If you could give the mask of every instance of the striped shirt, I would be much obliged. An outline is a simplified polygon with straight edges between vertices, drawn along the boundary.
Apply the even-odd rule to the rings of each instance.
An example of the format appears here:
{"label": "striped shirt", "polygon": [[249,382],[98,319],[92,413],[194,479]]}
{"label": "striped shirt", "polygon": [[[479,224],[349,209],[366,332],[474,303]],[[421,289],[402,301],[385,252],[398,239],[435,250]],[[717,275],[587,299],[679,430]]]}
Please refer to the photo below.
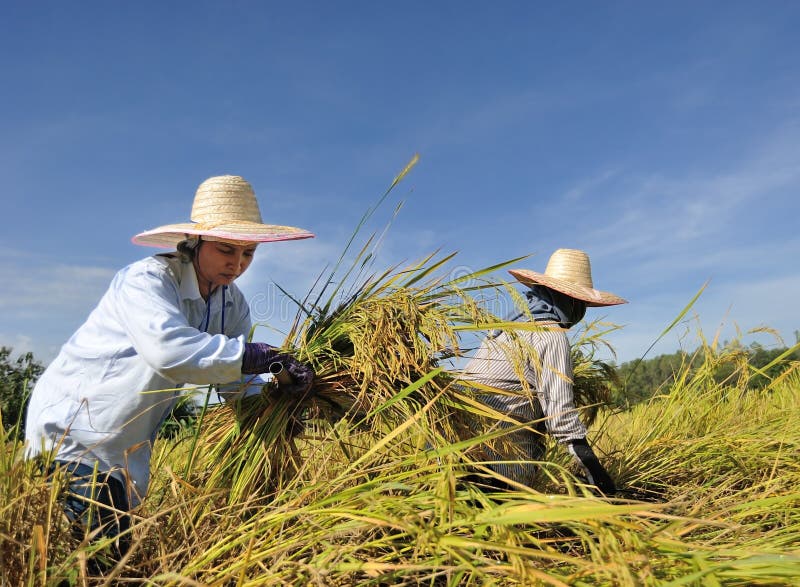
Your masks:
{"label": "striped shirt", "polygon": [[462,372],[461,378],[484,385],[512,392],[522,392],[516,396],[497,395],[487,403],[511,415],[518,413],[531,413],[530,408],[522,409],[522,404],[531,405],[525,391],[535,392],[544,413],[547,432],[562,444],[586,437],[586,428],[580,420],[575,406],[572,381],[573,369],[570,347],[566,332],[557,327],[547,328],[543,324],[543,329],[534,331],[515,330],[512,338],[506,331],[494,338],[487,337]]}

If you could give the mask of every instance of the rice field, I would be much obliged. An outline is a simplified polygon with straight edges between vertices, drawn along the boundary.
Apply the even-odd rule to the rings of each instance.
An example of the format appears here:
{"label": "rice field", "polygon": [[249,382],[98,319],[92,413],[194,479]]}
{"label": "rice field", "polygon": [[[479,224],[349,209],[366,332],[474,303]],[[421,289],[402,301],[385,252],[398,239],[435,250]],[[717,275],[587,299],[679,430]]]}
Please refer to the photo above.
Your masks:
{"label": "rice field", "polygon": [[[322,585],[528,585],[563,586],[798,585],[800,564],[800,368],[787,362],[785,373],[757,390],[747,390],[748,378],[755,375],[732,349],[707,345],[702,364],[681,370],[661,394],[628,410],[611,410],[608,401],[614,372],[594,355],[609,331],[605,324],[585,324],[574,346],[578,396],[599,455],[621,489],[617,496],[602,499],[580,481],[563,449],[549,445],[535,488],[492,489],[492,472],[483,466],[482,446],[502,439],[491,423],[497,416],[474,400],[475,390],[457,380],[453,367],[465,352],[465,338],[495,328],[526,328],[522,323],[506,324],[487,311],[480,299],[495,292],[514,295],[490,276],[517,259],[452,280],[445,278],[452,257],[433,255],[407,267],[372,270],[369,239],[343,271],[338,265],[315,293],[298,302],[298,317],[284,344],[313,364],[318,376],[312,395],[288,398],[276,386],[243,401],[205,407],[195,426],[155,444],[151,493],[134,515],[129,554],[100,577],[87,576],[87,559],[103,551],[104,543],[71,536],[59,509],[60,483],[46,484],[37,463],[22,460],[22,446],[5,437],[0,462],[0,585]],[[735,364],[735,375],[719,385],[711,375],[721,363]]]}
{"label": "rice field", "polygon": [[[553,445],[541,465],[540,487],[497,491],[467,473],[492,474],[480,465],[480,446],[497,432],[476,433],[469,423],[485,417],[468,388],[455,384],[446,366],[463,332],[502,325],[465,300],[469,294],[434,277],[441,262],[428,259],[418,265],[381,274],[339,305],[320,305],[295,326],[291,342],[319,371],[317,394],[303,399],[285,397],[276,389],[238,403],[208,407],[198,428],[157,444],[153,462],[155,476],[150,496],[135,514],[132,551],[103,578],[85,579],[81,570],[96,545],[71,539],[60,516],[57,488],[44,483],[35,464],[21,460],[21,446],[7,442],[0,463],[0,546],[4,585],[90,584],[219,585],[792,585],[800,575],[800,421],[800,372],[796,369],[760,390],[746,391],[747,367],[721,387],[711,376],[717,363],[737,359],[722,349],[709,349],[703,366],[680,374],[664,393],[625,412],[596,409],[591,435],[622,491],[619,497],[600,499],[574,477],[565,454]],[[596,336],[584,332],[575,384],[592,391],[581,403],[603,400],[603,369],[590,359]]]}

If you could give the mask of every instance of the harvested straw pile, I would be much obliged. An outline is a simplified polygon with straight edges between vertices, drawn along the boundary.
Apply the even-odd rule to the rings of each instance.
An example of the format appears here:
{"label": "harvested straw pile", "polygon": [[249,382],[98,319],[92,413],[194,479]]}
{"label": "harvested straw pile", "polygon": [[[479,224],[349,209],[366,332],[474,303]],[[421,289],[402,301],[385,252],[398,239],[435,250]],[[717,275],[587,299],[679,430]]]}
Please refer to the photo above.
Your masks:
{"label": "harvested straw pile", "polygon": [[[440,364],[441,360],[461,354],[458,332],[460,324],[492,323],[491,318],[452,283],[444,283],[434,278],[423,284],[421,279],[447,260],[432,262],[431,256],[413,267],[388,272],[367,281],[338,305],[331,302],[301,309],[305,319],[298,320],[285,346],[313,366],[317,375],[312,391],[304,397],[292,397],[281,392],[280,388],[269,387],[259,396],[214,409],[204,423],[199,445],[203,451],[200,456],[209,466],[195,467],[205,475],[204,483],[230,489],[230,500],[250,499],[254,495],[268,495],[286,486],[303,466],[302,443],[310,427],[332,431],[338,424],[363,436],[356,446],[351,437],[345,456],[350,460],[388,433],[424,412],[428,424],[421,428],[454,439],[462,432],[462,419],[454,414],[452,402],[439,401],[453,380]],[[418,439],[414,442],[433,444],[434,438]]]}
{"label": "harvested straw pile", "polygon": [[[193,483],[224,489],[231,503],[272,496],[305,476],[306,483],[324,467],[331,468],[330,453],[309,452],[308,444],[317,448],[322,437],[341,446],[340,470],[386,436],[415,421],[405,434],[398,434],[398,439],[422,452],[475,437],[481,428],[476,421],[494,416],[471,398],[475,391],[462,382],[455,386],[453,373],[444,368],[443,361],[462,356],[461,332],[496,328],[532,328],[528,323],[502,323],[479,305],[469,293],[499,286],[481,281],[495,266],[449,282],[435,275],[452,256],[437,261],[431,255],[418,264],[402,269],[392,269],[369,279],[337,305],[331,300],[300,309],[302,318],[297,320],[284,346],[314,366],[317,375],[313,389],[304,397],[291,397],[275,387],[267,387],[261,395],[216,408],[205,419],[198,445],[200,449]],[[579,401],[596,409],[609,392],[608,366],[576,346]],[[464,290],[458,286],[466,281],[481,284]],[[472,453],[480,460],[479,450]],[[324,462],[311,462],[322,457]]]}

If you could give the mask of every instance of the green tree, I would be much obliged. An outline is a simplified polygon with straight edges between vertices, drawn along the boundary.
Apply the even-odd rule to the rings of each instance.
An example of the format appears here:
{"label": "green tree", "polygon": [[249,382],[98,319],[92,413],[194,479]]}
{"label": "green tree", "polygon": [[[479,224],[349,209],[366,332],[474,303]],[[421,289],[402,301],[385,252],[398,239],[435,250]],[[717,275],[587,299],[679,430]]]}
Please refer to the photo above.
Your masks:
{"label": "green tree", "polygon": [[0,419],[10,440],[21,439],[24,435],[24,420],[28,397],[33,385],[44,370],[43,366],[35,360],[31,352],[20,355],[15,361],[11,360],[12,348],[3,346],[0,350]]}
{"label": "green tree", "polygon": [[[778,376],[789,367],[790,361],[800,361],[800,351],[794,351],[784,360],[763,371],[764,375],[758,374],[754,374],[749,378],[748,387],[752,389],[762,387]],[[786,348],[766,349],[761,345],[757,343],[752,343],[749,349],[749,361],[750,365],[761,370],[786,351]]]}
{"label": "green tree", "polygon": [[[612,391],[612,404],[622,408],[627,408],[647,400],[657,393],[668,393],[677,373],[687,370],[691,373],[708,359],[705,349],[699,349],[690,354],[682,351],[667,355],[660,355],[646,360],[627,362],[616,367],[619,381]],[[795,351],[777,363],[771,365],[768,369],[763,369],[787,351],[787,347],[768,349],[755,342],[746,348],[737,340],[725,343],[716,353],[724,360],[717,360],[713,377],[716,382],[722,384],[734,384],[741,373],[746,375],[746,389],[757,389],[764,386],[800,361],[800,351]],[[743,370],[748,365],[762,371],[758,373]]]}
{"label": "green tree", "polygon": [[639,360],[623,363],[617,367],[619,383],[612,394],[614,404],[620,407],[628,407],[646,400],[659,391],[666,391],[673,382],[677,372],[681,370],[691,358],[685,351],[679,351],[673,354],[657,356],[651,359]]}

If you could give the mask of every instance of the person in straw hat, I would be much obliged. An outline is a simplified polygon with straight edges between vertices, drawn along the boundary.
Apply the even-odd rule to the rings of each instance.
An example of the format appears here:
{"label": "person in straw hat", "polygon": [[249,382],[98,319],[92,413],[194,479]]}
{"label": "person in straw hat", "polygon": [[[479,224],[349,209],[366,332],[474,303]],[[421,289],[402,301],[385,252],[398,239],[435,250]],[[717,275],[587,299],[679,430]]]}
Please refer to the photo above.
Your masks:
{"label": "person in straw hat", "polygon": [[[258,243],[311,238],[314,234],[296,227],[263,224],[253,187],[241,177],[228,175],[208,178],[197,189],[191,213],[191,222],[166,225],[134,235],[132,241],[139,245],[172,248],[172,252],[151,256],[119,270],[96,308],[63,347],[35,385],[28,408],[26,424],[27,456],[54,453],[55,467],[62,467],[70,478],[65,510],[79,532],[98,529],[98,534],[117,538],[117,557],[127,549],[128,512],[146,496],[150,475],[150,454],[159,428],[175,404],[182,384],[224,384],[219,389],[230,396],[259,391],[264,381],[254,375],[268,372],[271,364],[280,363],[294,381],[289,393],[306,393],[315,375],[311,367],[266,344],[246,342],[252,324],[247,301],[234,282],[250,266]],[[97,505],[91,508],[87,499],[92,493]]]}
{"label": "person in straw hat", "polygon": [[[586,440],[587,431],[576,410],[572,386],[573,366],[566,331],[584,317],[587,307],[600,307],[627,303],[623,298],[594,288],[589,257],[584,251],[564,248],[554,251],[543,274],[525,269],[510,270],[511,275],[526,286],[527,310],[516,314],[509,320],[514,321],[533,319],[540,328],[493,332],[482,343],[473,357],[464,368],[462,377],[477,384],[501,390],[505,393],[480,393],[479,400],[507,418],[498,421],[498,428],[513,430],[485,448],[492,462],[489,468],[511,480],[526,485],[532,485],[536,468],[532,461],[540,460],[544,453],[543,434],[548,433],[567,448],[584,472],[589,482],[606,495],[616,492],[614,483]],[[529,425],[519,429],[519,424]]]}

